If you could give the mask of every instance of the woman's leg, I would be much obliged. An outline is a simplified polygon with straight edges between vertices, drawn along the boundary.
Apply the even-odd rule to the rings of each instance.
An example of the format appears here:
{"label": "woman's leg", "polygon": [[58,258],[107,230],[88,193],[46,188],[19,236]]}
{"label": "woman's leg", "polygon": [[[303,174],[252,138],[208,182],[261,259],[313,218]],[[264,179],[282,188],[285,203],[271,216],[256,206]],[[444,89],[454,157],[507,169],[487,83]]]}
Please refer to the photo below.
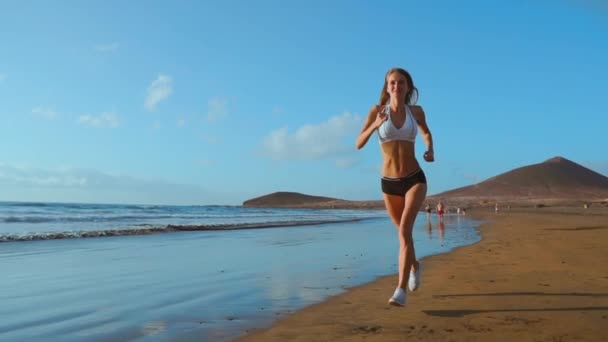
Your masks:
{"label": "woman's leg", "polygon": [[417,215],[425,199],[427,190],[427,185],[423,183],[418,183],[408,190],[405,196],[404,207],[398,231],[400,245],[399,256],[399,278],[398,287],[404,289],[407,287],[409,276],[409,272],[415,262],[415,253],[412,235],[413,226]]}
{"label": "woman's leg", "polygon": [[[406,196],[391,195],[383,193],[384,200],[387,211],[391,219],[395,226],[397,232],[399,235],[399,229],[403,216],[406,200]],[[418,266],[417,262],[414,262],[412,266],[412,270],[416,271]],[[413,259],[416,260],[415,256],[415,252],[412,247]],[[399,265],[398,269],[401,270],[403,266]],[[400,256],[398,260],[401,260]],[[426,195],[426,189],[425,192]]]}
{"label": "woman's leg", "polygon": [[405,196],[392,195],[383,193],[384,200],[387,211],[389,215],[397,230],[401,221],[405,203]]}

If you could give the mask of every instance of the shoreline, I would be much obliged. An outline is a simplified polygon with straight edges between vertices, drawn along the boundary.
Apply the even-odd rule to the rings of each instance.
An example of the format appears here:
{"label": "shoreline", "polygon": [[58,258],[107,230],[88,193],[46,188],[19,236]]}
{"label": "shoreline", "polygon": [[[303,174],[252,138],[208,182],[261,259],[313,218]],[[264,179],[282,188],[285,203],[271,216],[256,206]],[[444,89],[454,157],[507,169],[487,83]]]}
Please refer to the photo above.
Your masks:
{"label": "shoreline", "polygon": [[278,228],[333,224],[356,222],[367,220],[376,219],[376,217],[367,217],[363,218],[352,218],[336,220],[313,220],[291,221],[277,221],[253,223],[217,224],[213,225],[207,224],[170,224],[162,226],[147,225],[150,227],[142,228],[116,229],[81,231],[57,232],[52,232],[40,234],[10,235],[4,235],[0,234],[0,243],[37,241],[98,238],[112,237],[133,236],[200,231],[223,231]]}
{"label": "shoreline", "polygon": [[601,328],[608,323],[608,267],[596,267],[608,264],[608,210],[601,210],[590,213],[578,208],[554,208],[550,210],[513,210],[496,214],[486,208],[470,209],[468,216],[482,221],[478,229],[481,241],[455,248],[449,252],[422,258],[423,274],[421,289],[408,295],[408,304],[404,309],[387,305],[386,301],[394,289],[396,275],[385,276],[363,285],[351,288],[346,292],[300,310],[273,323],[270,327],[255,329],[239,337],[236,341],[309,341],[326,340],[365,341],[444,340],[524,340],[545,341],[579,339],[591,341],[608,339],[608,331]]}

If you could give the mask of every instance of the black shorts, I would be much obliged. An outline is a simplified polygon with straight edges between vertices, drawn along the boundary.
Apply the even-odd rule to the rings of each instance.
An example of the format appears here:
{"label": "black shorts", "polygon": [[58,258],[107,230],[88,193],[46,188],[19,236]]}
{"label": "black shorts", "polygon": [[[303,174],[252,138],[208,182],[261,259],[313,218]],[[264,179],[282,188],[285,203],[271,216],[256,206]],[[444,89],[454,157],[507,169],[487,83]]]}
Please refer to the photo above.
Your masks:
{"label": "black shorts", "polygon": [[418,170],[405,177],[394,178],[386,177],[381,177],[381,182],[382,192],[386,194],[393,195],[403,196],[415,185],[420,183],[425,185],[427,182],[425,175],[422,169],[418,169]]}

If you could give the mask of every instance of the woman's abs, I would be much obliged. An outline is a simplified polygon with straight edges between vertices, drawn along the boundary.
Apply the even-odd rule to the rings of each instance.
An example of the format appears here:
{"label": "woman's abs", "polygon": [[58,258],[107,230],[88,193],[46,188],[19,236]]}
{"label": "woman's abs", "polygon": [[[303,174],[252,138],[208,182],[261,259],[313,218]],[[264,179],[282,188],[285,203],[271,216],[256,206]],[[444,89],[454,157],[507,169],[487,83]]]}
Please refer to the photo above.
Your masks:
{"label": "woman's abs", "polygon": [[383,159],[382,176],[389,177],[404,177],[421,168],[415,157],[415,151],[413,143],[401,141],[391,141],[380,145],[383,153]]}

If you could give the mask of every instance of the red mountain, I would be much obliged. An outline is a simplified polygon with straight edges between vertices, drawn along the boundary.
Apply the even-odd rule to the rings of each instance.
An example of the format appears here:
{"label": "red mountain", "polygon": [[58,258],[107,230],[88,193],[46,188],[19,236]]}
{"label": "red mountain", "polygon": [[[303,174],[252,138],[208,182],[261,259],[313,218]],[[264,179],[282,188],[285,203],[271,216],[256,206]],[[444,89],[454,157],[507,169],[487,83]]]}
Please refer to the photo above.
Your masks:
{"label": "red mountain", "polygon": [[583,200],[608,198],[608,177],[591,170],[562,157],[554,157],[544,162],[517,168],[488,179],[476,184],[455,189],[431,196],[437,198],[479,199],[483,198],[522,199],[579,199]]}
{"label": "red mountain", "polygon": [[284,208],[306,208],[329,209],[365,209],[384,208],[383,201],[352,201],[327,197],[315,196],[294,192],[275,192],[270,194],[247,200],[243,202],[243,206],[248,207],[261,207]]}

